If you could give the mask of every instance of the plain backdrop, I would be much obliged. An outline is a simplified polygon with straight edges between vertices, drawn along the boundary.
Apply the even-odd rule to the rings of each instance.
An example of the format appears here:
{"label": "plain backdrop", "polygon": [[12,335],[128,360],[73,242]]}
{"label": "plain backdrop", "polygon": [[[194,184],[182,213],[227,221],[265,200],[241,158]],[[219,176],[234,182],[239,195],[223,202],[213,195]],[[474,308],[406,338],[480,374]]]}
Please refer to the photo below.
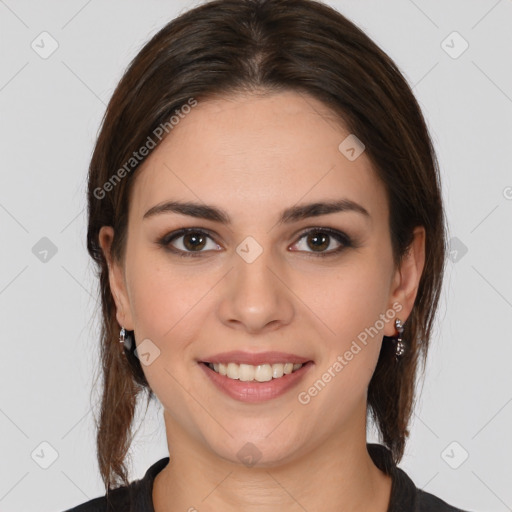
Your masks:
{"label": "plain backdrop", "polygon": [[[79,0],[58,1],[0,0],[0,112],[1,116],[0,227],[1,242],[0,295],[1,356],[0,361],[0,511],[59,511],[103,494],[95,452],[91,391],[93,371],[98,359],[97,285],[86,248],[86,173],[96,135],[106,105],[124,69],[146,41],[176,15],[198,3],[189,1]],[[352,20],[391,56],[411,84],[427,119],[440,161],[451,248],[442,299],[424,384],[412,422],[410,439],[400,465],[420,487],[465,510],[504,512],[512,509],[512,346],[511,342],[512,296],[512,171],[510,151],[512,140],[512,0],[392,0],[341,0],[328,2]],[[143,424],[140,410],[134,427],[139,427],[131,450],[130,479],[141,478],[152,463],[168,454],[160,406],[151,406]]]}

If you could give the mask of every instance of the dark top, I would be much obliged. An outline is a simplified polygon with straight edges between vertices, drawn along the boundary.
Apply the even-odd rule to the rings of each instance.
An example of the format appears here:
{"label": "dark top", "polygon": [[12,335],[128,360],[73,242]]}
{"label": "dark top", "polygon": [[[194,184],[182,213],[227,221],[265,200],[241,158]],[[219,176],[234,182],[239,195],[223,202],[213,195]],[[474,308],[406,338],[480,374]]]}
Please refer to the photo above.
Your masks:
{"label": "dark top", "polygon": [[[376,466],[387,474],[391,475],[392,479],[391,497],[387,512],[465,512],[460,509],[454,507],[431,494],[418,489],[406,473],[392,462],[391,453],[387,447],[379,444],[367,443],[368,451]],[[108,503],[106,496],[95,498],[64,512],[154,512],[152,497],[152,491],[154,478],[169,463],[169,457],[165,457],[153,464],[147,471],[142,479],[132,481],[128,487],[123,486],[110,491]]]}

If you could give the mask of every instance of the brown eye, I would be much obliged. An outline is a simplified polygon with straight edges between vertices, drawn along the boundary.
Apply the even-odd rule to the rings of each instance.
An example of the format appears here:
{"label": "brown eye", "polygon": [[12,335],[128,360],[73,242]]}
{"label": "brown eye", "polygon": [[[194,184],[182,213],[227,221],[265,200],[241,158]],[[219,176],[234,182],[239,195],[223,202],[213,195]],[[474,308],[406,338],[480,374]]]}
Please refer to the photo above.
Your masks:
{"label": "brown eye", "polygon": [[330,240],[330,236],[321,232],[316,232],[315,234],[311,233],[307,235],[307,242],[311,248],[315,251],[321,251],[327,249],[329,245]]}
{"label": "brown eye", "polygon": [[[169,250],[182,256],[199,256],[204,252],[209,252],[209,250],[217,250],[220,248],[218,244],[214,243],[212,237],[207,233],[205,231],[193,228],[189,228],[187,229],[182,229],[169,234],[158,241],[159,244]],[[210,241],[210,246],[207,245]]]}
{"label": "brown eye", "polygon": [[[314,256],[328,256],[337,254],[344,249],[353,245],[349,237],[341,232],[327,228],[315,228],[317,229],[312,229],[302,234],[299,241],[294,245],[298,247],[297,250],[312,254]],[[300,241],[304,239],[304,243]]]}
{"label": "brown eye", "polygon": [[206,242],[206,237],[198,233],[189,233],[182,236],[183,240],[183,244],[187,250],[191,251],[200,250],[205,246]]}

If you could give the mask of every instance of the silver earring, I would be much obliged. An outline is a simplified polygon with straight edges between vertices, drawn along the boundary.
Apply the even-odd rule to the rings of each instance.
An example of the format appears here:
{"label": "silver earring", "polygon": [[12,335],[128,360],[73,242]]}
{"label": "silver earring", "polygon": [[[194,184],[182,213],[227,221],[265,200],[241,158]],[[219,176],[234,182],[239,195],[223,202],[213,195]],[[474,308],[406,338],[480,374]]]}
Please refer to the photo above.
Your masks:
{"label": "silver earring", "polygon": [[130,334],[126,331],[124,327],[120,329],[119,342],[123,344],[125,349],[129,351],[131,349],[132,345],[132,338]]}
{"label": "silver earring", "polygon": [[136,382],[142,386],[149,388],[149,385],[146,379],[137,354],[136,353],[136,345],[134,337],[134,331],[131,331],[121,328],[118,341],[124,345],[124,353],[129,366],[131,367],[132,375]]}
{"label": "silver earring", "polygon": [[404,342],[402,339],[402,335],[404,328],[402,321],[399,319],[395,319],[395,326],[398,332],[398,336],[392,339],[396,340],[395,359],[397,361],[402,357],[405,352],[406,347]]}

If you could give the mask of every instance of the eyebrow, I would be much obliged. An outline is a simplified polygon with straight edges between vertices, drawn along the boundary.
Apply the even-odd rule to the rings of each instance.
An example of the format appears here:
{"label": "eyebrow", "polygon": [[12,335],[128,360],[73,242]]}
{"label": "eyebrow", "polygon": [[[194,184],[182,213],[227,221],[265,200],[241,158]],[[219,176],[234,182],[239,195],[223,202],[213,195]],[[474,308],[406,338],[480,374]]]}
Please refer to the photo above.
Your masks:
{"label": "eyebrow", "polygon": [[[370,220],[370,214],[363,206],[349,199],[344,198],[339,200],[323,202],[317,202],[299,205],[295,205],[282,211],[278,224],[288,224],[312,217],[341,212],[353,212],[361,214],[368,220]],[[151,207],[143,216],[143,220],[162,214],[174,213],[209,220],[227,225],[231,225],[232,221],[228,213],[223,209],[212,206],[199,203],[174,201],[167,201]]]}

